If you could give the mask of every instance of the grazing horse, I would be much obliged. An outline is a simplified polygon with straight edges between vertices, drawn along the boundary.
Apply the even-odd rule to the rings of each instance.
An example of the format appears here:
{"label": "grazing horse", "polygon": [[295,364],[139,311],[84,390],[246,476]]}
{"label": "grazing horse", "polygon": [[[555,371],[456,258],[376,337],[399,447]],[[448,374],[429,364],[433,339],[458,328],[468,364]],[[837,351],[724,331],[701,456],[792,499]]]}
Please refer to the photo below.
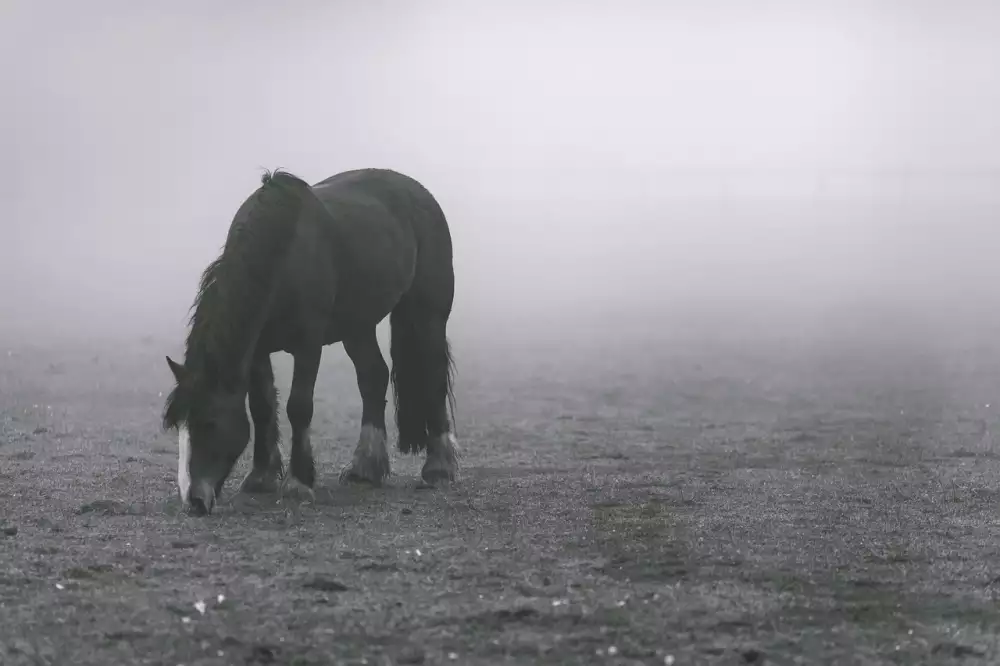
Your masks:
{"label": "grazing horse", "polygon": [[[248,444],[250,433],[246,402],[254,425],[253,468],[242,481],[241,492],[276,492],[312,496],[316,473],[309,431],[314,409],[314,389],[323,347],[341,341],[355,368],[363,406],[360,436],[351,462],[342,470],[340,481],[379,484],[390,474],[385,418],[386,392],[392,379],[400,452],[427,455],[420,476],[430,485],[454,480],[459,465],[447,407],[453,404],[453,365],[446,329],[454,297],[453,245],[445,216],[432,194],[412,178],[390,170],[364,169],[339,173],[312,186],[287,172],[264,173],[260,186],[236,211],[221,255],[205,269],[193,307],[183,364],[166,359],[176,381],[163,410],[163,428],[177,428],[179,445],[178,485],[181,498],[196,515],[210,514],[228,476]],[[278,402],[270,356],[280,350],[294,357],[294,370],[286,408],[293,434],[287,474],[279,452]],[[376,325],[389,314],[391,329],[391,375],[376,340]]]}

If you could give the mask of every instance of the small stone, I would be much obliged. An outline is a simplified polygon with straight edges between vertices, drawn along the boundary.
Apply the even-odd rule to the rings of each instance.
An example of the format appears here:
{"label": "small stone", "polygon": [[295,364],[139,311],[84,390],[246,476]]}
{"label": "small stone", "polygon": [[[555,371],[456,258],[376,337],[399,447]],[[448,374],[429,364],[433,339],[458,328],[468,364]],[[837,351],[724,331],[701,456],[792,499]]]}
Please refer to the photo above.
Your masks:
{"label": "small stone", "polygon": [[320,576],[316,576],[311,579],[303,583],[303,587],[313,590],[324,592],[343,592],[348,591],[348,587],[336,580]]}
{"label": "small stone", "polygon": [[11,537],[18,535],[18,527],[14,526],[5,526],[2,531],[4,536]]}
{"label": "small stone", "polygon": [[401,664],[424,664],[426,657],[424,651],[417,647],[406,647],[397,656],[397,662]]}

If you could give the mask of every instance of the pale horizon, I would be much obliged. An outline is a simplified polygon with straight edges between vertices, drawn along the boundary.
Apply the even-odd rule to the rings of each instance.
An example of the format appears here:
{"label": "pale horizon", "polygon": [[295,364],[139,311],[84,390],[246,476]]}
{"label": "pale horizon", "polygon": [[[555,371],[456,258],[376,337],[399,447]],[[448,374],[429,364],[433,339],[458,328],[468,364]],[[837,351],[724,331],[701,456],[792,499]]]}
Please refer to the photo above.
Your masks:
{"label": "pale horizon", "polygon": [[84,6],[53,2],[10,2],[0,32],[12,66],[1,75],[13,103],[4,108],[4,197],[7,258],[0,266],[5,337],[34,339],[57,331],[100,336],[114,328],[180,339],[200,271],[219,251],[235,209],[257,185],[263,169],[281,167],[313,183],[342,170],[374,166],[399,170],[422,181],[440,201],[452,226],[458,280],[452,335],[481,335],[513,320],[556,335],[559,323],[577,336],[585,322],[613,316],[636,326],[693,318],[739,322],[760,308],[781,328],[883,307],[971,323],[997,310],[1000,180],[1000,20],[1000,8],[975,2],[763,3],[718,2],[586,3],[510,4],[475,9],[458,2],[432,2],[405,8],[387,3],[180,3],[156,7],[104,1]]}

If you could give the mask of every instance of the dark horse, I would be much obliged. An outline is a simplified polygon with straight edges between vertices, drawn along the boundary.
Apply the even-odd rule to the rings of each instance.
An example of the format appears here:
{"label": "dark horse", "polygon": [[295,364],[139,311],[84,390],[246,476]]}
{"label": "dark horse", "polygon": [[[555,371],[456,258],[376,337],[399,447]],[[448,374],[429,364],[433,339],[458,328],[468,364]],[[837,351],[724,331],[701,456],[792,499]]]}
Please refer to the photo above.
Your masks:
{"label": "dark horse", "polygon": [[[241,483],[241,492],[313,493],[315,470],[310,435],[314,389],[323,347],[341,341],[355,368],[363,405],[360,437],[351,462],[341,473],[341,480],[379,484],[390,472],[385,419],[386,393],[391,376],[401,453],[427,452],[421,476],[429,485],[453,480],[457,472],[456,444],[449,419],[453,366],[446,331],[454,296],[452,242],[445,216],[433,196],[414,179],[390,170],[366,169],[344,172],[312,185],[286,172],[264,173],[262,184],[235,213],[222,254],[205,269],[193,308],[183,366],[166,357],[177,384],[165,402],[163,428],[179,430],[178,486],[182,498],[197,515],[210,513],[223,485],[250,440],[246,401],[254,424],[253,468]],[[293,431],[288,474],[284,471],[278,444],[277,399],[270,354],[284,350],[294,357],[294,371],[286,410]],[[387,367],[376,338],[376,325],[390,314],[392,373]]]}

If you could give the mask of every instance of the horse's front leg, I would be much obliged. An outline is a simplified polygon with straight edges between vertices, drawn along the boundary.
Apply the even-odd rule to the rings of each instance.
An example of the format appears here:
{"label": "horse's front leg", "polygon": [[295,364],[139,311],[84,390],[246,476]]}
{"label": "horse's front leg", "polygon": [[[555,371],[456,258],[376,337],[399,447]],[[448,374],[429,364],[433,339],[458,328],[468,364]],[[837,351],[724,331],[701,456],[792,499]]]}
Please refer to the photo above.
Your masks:
{"label": "horse's front leg", "polygon": [[294,353],[294,367],[291,387],[286,409],[292,431],[292,440],[289,467],[282,484],[282,495],[296,495],[310,500],[314,497],[313,488],[315,481],[315,466],[310,436],[310,430],[314,406],[314,388],[322,353],[322,345]]}
{"label": "horse's front leg", "polygon": [[255,493],[272,493],[277,491],[283,474],[282,460],[278,446],[279,436],[277,402],[277,397],[270,355],[264,353],[254,360],[250,370],[249,407],[255,430],[254,443],[253,467],[241,483],[240,492]]}
{"label": "horse's front leg", "polygon": [[375,328],[371,328],[362,334],[344,339],[345,350],[355,366],[358,384],[362,399],[363,410],[360,436],[351,461],[342,471],[340,478],[342,483],[364,483],[379,485],[390,473],[390,461],[387,448],[387,439],[385,419],[386,397],[390,373],[378,344]]}

